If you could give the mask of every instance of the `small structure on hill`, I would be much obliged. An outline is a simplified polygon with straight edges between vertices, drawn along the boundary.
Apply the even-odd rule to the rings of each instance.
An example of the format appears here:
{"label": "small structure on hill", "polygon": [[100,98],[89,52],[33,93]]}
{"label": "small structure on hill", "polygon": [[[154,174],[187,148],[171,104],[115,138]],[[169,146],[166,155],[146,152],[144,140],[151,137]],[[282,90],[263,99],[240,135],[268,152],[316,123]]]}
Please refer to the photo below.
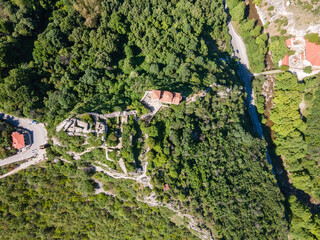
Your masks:
{"label": "small structure on hill", "polygon": [[316,73],[320,71],[320,46],[315,43],[310,42],[302,37],[291,38],[286,40],[286,46],[294,53],[291,55],[287,54],[279,63],[279,66],[284,65],[289,66],[290,71],[295,72],[299,75],[305,76],[301,74],[306,67],[311,67],[313,72]]}
{"label": "small structure on hill", "polygon": [[17,132],[13,132],[11,135],[12,139],[12,146],[17,149],[19,150],[25,147],[25,144],[24,135]]}
{"label": "small structure on hill", "polygon": [[165,192],[169,190],[170,189],[168,184],[167,182],[164,186],[163,191]]}
{"label": "small structure on hill", "polygon": [[161,102],[170,104],[174,104],[178,105],[182,99],[182,97],[180,93],[166,91],[160,90],[152,90],[151,94],[151,98],[152,100],[156,100]]}

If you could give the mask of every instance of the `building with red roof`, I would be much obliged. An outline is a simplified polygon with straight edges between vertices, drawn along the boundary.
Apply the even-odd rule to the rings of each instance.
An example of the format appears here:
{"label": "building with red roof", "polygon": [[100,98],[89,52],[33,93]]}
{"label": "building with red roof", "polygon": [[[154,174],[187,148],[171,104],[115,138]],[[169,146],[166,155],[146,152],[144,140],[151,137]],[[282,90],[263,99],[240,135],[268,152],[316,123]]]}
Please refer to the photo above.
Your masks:
{"label": "building with red roof", "polygon": [[151,97],[153,100],[157,100],[164,103],[174,104],[178,105],[182,99],[182,97],[180,93],[166,91],[158,90],[152,90]]}
{"label": "building with red roof", "polygon": [[164,192],[169,190],[170,189],[168,183],[166,183],[163,189]]}
{"label": "building with red roof", "polygon": [[24,135],[17,132],[13,132],[11,135],[12,139],[12,146],[17,149],[19,150],[24,147],[25,147],[25,144]]}
{"label": "building with red roof", "polygon": [[282,65],[290,66],[289,65],[289,56],[287,53],[285,57],[284,57],[282,61]]}
{"label": "building with red roof", "polygon": [[291,47],[292,44],[291,39],[292,38],[286,40],[286,45],[289,47]]}
{"label": "building with red roof", "polygon": [[315,44],[317,43],[312,43],[307,40],[306,41],[306,48],[305,46],[306,60],[309,61],[312,65],[313,66],[320,66],[320,45]]}

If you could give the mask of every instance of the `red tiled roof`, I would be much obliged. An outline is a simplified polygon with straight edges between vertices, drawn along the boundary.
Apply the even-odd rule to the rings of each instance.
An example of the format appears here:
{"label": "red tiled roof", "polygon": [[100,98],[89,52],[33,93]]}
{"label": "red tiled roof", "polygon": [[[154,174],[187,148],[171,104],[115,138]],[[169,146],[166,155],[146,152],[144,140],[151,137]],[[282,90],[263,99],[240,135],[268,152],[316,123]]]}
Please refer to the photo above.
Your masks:
{"label": "red tiled roof", "polygon": [[161,100],[165,102],[171,102],[173,98],[173,93],[172,93],[168,91],[163,91],[162,94]]}
{"label": "red tiled roof", "polygon": [[163,191],[168,191],[170,189],[168,184],[166,183],[163,189]]}
{"label": "red tiled roof", "polygon": [[151,98],[155,100],[159,100],[161,102],[176,104],[179,104],[182,99],[182,97],[180,93],[171,92],[167,91],[156,90],[152,90]]}
{"label": "red tiled roof", "polygon": [[182,97],[180,93],[176,93],[175,92],[174,97],[172,102],[175,104],[179,104],[182,99]]}
{"label": "red tiled roof", "polygon": [[282,62],[282,66],[283,65],[289,66],[289,55],[288,54],[283,58]]}
{"label": "red tiled roof", "polygon": [[320,45],[318,45],[314,43],[312,43],[307,40],[306,41],[306,59],[314,66],[320,66]]}
{"label": "red tiled roof", "polygon": [[152,95],[150,96],[154,99],[160,100],[161,96],[161,91],[159,90],[152,90]]}
{"label": "red tiled roof", "polygon": [[291,38],[286,40],[286,44],[289,48],[291,45]]}
{"label": "red tiled roof", "polygon": [[14,132],[11,134],[12,138],[12,146],[17,149],[19,150],[24,147],[25,147],[24,135],[17,132]]}

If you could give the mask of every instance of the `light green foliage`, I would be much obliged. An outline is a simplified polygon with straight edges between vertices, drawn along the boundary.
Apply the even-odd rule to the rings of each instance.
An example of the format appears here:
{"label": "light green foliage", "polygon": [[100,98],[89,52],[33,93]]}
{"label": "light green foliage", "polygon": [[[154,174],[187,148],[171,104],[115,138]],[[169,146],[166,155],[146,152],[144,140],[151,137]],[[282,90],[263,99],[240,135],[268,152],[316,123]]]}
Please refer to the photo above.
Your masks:
{"label": "light green foliage", "polygon": [[253,2],[255,5],[260,6],[262,2],[262,0],[253,0]]}
{"label": "light green foliage", "polygon": [[312,240],[320,238],[320,219],[318,214],[312,215],[307,207],[300,202],[293,196],[292,195],[289,199],[290,208],[292,213],[292,219],[290,224],[291,228],[290,236],[291,234],[294,239],[299,239],[304,240],[308,239]]}
{"label": "light green foliage", "polygon": [[[277,75],[276,82],[276,90],[281,90],[286,91],[284,90],[294,91],[298,91],[299,89],[299,85],[296,77],[290,73],[288,72],[285,73]],[[292,98],[294,98],[293,96]]]}
{"label": "light green foliage", "polygon": [[[319,79],[319,75],[315,76],[317,77],[313,77],[306,80],[306,84],[308,89],[310,90],[314,90],[314,93],[312,98],[311,107],[311,111],[309,115],[308,114],[307,122],[308,126],[306,132],[306,139],[308,143],[308,152],[311,156],[311,158],[319,163],[320,151],[319,152],[320,140],[320,132],[318,127],[319,123],[320,115],[320,100]],[[308,100],[307,97],[306,100]]]}
{"label": "light green foliage", "polygon": [[82,170],[77,170],[75,166],[60,162],[56,164],[48,163],[45,168],[32,168],[0,180],[0,191],[3,193],[0,198],[1,209],[0,214],[0,224],[6,228],[0,230],[0,238],[5,239],[87,239],[151,239],[155,237],[161,239],[187,239],[197,239],[183,226],[177,226],[169,220],[173,214],[171,211],[161,208],[151,208],[144,204],[134,201],[131,195],[136,193],[132,187],[132,183],[115,183],[111,180],[106,181],[99,175],[95,177],[106,183],[106,187],[110,188],[113,183],[116,188],[116,197],[103,194],[95,195],[93,192],[95,183],[91,178],[91,173],[87,174]]}
{"label": "light green foliage", "polygon": [[284,58],[284,56],[288,53],[288,49],[285,42],[285,39],[282,37],[275,36],[271,38],[271,42],[269,46],[269,50],[273,53],[272,54],[274,64],[278,64],[279,61]]}
{"label": "light green foliage", "polygon": [[235,7],[230,10],[230,13],[233,18],[233,20],[237,22],[238,23],[239,23],[244,19],[245,3],[242,1],[240,1]]}
{"label": "light green foliage", "polygon": [[311,42],[318,44],[320,44],[320,38],[318,33],[310,33],[308,34],[307,34],[303,37],[306,39]]}
{"label": "light green foliage", "polygon": [[310,66],[306,67],[305,67],[303,71],[308,74],[312,73],[312,67]]}
{"label": "light green foliage", "polygon": [[267,52],[267,42],[268,38],[267,34],[261,34],[262,29],[261,26],[255,26],[255,22],[256,21],[247,19],[242,22],[240,27],[240,31],[239,31],[245,43],[247,48],[247,52],[250,64],[250,68],[255,72],[261,72],[264,70],[265,66],[265,56]]}
{"label": "light green foliage", "polygon": [[254,29],[250,31],[250,35],[253,37],[256,37],[260,35],[262,27],[260,26],[255,26],[255,28]]}
{"label": "light green foliage", "polygon": [[[237,0],[228,0],[227,3],[230,10],[230,14],[233,20],[240,24],[239,32],[245,43],[247,48],[247,52],[250,64],[250,67],[253,72],[260,72],[264,70],[265,66],[265,56],[267,52],[267,41],[268,37],[267,34],[262,34],[262,30],[263,30],[261,26],[256,25],[255,20],[245,19],[244,18],[245,2]],[[260,1],[255,3],[259,6]]]}
{"label": "light green foliage", "polygon": [[[317,157],[310,159],[313,153],[310,146],[318,146],[316,142],[317,133],[314,127],[314,123],[318,122],[318,112],[314,115],[308,116],[307,123],[302,120],[298,105],[302,102],[302,95],[301,90],[305,88],[304,84],[298,82],[295,76],[289,73],[278,74],[276,80],[276,89],[273,101],[275,105],[270,114],[270,118],[275,124],[271,127],[275,132],[275,138],[274,142],[277,146],[276,151],[277,154],[282,156],[286,159],[287,169],[291,172],[292,176],[293,185],[316,198],[320,198],[320,187],[318,183],[319,182],[320,172],[316,162],[317,161]],[[314,108],[316,112],[318,111],[316,102],[314,102]],[[315,137],[308,138],[309,133]]]}

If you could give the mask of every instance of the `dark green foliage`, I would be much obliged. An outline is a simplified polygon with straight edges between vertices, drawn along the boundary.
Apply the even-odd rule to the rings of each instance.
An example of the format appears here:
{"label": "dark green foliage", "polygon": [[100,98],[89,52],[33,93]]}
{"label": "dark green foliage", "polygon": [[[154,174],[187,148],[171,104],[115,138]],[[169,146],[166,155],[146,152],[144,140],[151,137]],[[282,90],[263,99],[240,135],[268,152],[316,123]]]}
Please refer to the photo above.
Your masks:
{"label": "dark green foliage", "polygon": [[[25,64],[23,70],[32,74],[25,81],[18,79],[20,89],[13,88],[8,92],[0,92],[0,107],[6,111],[35,118],[42,116],[51,123],[57,116],[65,115],[69,112],[80,113],[91,111],[109,112],[122,110],[139,100],[145,90],[152,88],[165,88],[180,91],[198,90],[218,79],[228,79],[223,70],[227,67],[219,61],[220,57],[226,58],[226,54],[219,50],[230,49],[228,42],[229,38],[225,24],[226,17],[221,0],[213,2],[209,0],[168,2],[148,1],[132,1],[129,8],[127,1],[78,1],[60,1],[54,6],[44,1],[27,4],[20,0],[16,5],[0,2],[8,10],[9,18],[0,25],[4,33],[8,33],[7,41],[0,42],[0,65],[10,70],[13,66],[22,71],[13,50],[18,51],[20,38],[32,34],[28,48],[28,58],[23,57]],[[23,29],[13,33],[13,29],[21,24],[9,21],[17,12],[22,10],[36,18],[41,26],[25,24]],[[19,90],[25,97],[12,107],[12,99],[5,100]],[[0,78],[0,83],[5,81],[10,72],[6,70]],[[219,43],[219,47],[207,47],[215,46],[215,42]],[[40,23],[46,23],[44,29]],[[17,110],[17,104],[23,105]],[[31,108],[36,110],[32,113]],[[50,18],[45,14],[50,14]]]}
{"label": "dark green foliage", "polygon": [[[253,137],[247,124],[248,116],[243,109],[245,94],[239,94],[241,84],[235,75],[235,63],[229,60],[230,47],[226,24],[227,15],[224,10],[223,1],[199,0],[160,1],[152,0],[115,1],[111,0],[92,1],[95,6],[90,6],[90,0],[64,1],[34,1],[20,0],[8,1],[0,0],[0,10],[5,9],[8,16],[0,21],[0,110],[34,118],[40,118],[48,123],[50,129],[65,117],[78,113],[119,111],[141,105],[137,104],[146,89],[163,89],[177,91],[185,95],[207,88],[212,82],[221,86],[209,93],[203,101],[164,109],[154,118],[150,126],[140,125],[148,136],[147,144],[151,149],[147,154],[154,190],[161,201],[176,200],[219,238],[263,239],[267,236],[271,239],[286,239],[286,227],[280,195],[265,156],[265,143]],[[66,147],[52,146],[46,150],[50,162],[60,157],[76,164],[48,163],[42,168],[33,168],[1,181],[0,238],[37,239],[192,239],[194,235],[182,228],[178,228],[168,219],[173,215],[160,208],[151,208],[135,201],[139,189],[146,194],[150,194],[151,190],[132,183],[95,175],[105,184],[104,189],[118,195],[114,197],[100,194],[94,197],[93,178],[76,168],[88,170],[91,161],[98,161],[117,169],[113,162],[105,159],[104,149],[97,149],[82,155],[82,159],[75,161],[65,151],[83,152],[86,148],[83,137],[70,137],[61,132],[57,139]],[[244,20],[244,1],[229,1],[233,17],[241,23],[241,33],[247,45],[251,67],[255,71],[263,71],[266,49],[267,35],[251,21]],[[140,167],[138,158],[144,140],[138,124],[130,120],[122,135],[123,147],[119,155],[111,154],[111,158],[122,157],[130,172]],[[117,146],[120,126],[114,122],[108,128],[107,145]],[[227,87],[235,92],[223,98],[218,97],[218,92],[226,92]],[[87,141],[92,146],[101,145],[94,135]],[[170,191],[163,194],[163,185],[169,183]]]}
{"label": "dark green foliage", "polygon": [[8,157],[8,156],[13,154],[17,152],[16,151],[13,147],[12,149],[12,141],[11,134],[14,130],[14,127],[8,123],[4,122],[5,121],[0,120],[0,159],[2,159]]}
{"label": "dark green foliage", "polygon": [[151,172],[154,185],[163,200],[167,198],[162,189],[166,182],[170,187],[170,197],[179,200],[180,204],[191,210],[192,214],[202,217],[205,224],[219,237],[229,239],[233,238],[254,239],[261,239],[268,235],[271,239],[286,239],[286,224],[284,218],[284,210],[280,200],[280,195],[265,156],[265,146],[263,142],[253,138],[250,134],[245,133],[241,125],[242,120],[242,101],[232,96],[222,100],[214,91],[208,94],[202,102],[198,101],[189,105],[181,104],[173,109],[163,109],[152,122],[149,128],[156,128],[158,133],[154,138],[154,143],[147,142],[153,155],[149,160],[152,168]]}
{"label": "dark green foliage", "polygon": [[137,140],[141,137],[141,132],[138,125],[137,124],[133,118],[129,118],[128,124],[123,125],[122,142],[122,147],[120,151],[121,156],[123,159],[127,168],[128,172],[134,171],[136,167],[137,168],[141,166],[137,159],[140,154],[141,148],[141,142]]}

